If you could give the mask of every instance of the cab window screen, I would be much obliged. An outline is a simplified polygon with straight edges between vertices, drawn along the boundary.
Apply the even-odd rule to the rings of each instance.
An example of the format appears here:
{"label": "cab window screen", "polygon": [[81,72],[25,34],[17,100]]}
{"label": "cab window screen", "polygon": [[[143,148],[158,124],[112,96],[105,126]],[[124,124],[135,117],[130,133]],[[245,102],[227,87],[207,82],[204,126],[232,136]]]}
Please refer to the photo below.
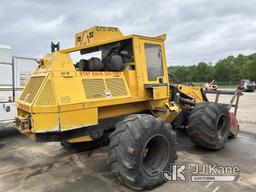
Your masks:
{"label": "cab window screen", "polygon": [[159,45],[149,44],[145,44],[144,46],[145,50],[146,60],[147,69],[148,79],[149,81],[153,81],[157,80],[157,77],[162,76],[163,76],[163,72],[162,57],[161,48]]}

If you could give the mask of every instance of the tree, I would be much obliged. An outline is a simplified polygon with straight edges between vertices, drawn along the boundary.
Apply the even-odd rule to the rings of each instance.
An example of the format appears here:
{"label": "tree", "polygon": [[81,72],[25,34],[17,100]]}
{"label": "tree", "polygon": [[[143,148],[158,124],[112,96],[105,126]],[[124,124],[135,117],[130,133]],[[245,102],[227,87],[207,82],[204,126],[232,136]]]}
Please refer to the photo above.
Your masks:
{"label": "tree", "polygon": [[173,66],[169,68],[169,71],[172,71],[172,74],[176,74],[177,77],[185,82],[203,82],[215,80],[219,82],[237,82],[241,79],[249,79],[256,82],[256,53],[246,56],[240,54],[236,57],[232,56],[227,57],[218,61],[215,65],[210,62],[209,63],[201,62],[196,65],[188,66]]}

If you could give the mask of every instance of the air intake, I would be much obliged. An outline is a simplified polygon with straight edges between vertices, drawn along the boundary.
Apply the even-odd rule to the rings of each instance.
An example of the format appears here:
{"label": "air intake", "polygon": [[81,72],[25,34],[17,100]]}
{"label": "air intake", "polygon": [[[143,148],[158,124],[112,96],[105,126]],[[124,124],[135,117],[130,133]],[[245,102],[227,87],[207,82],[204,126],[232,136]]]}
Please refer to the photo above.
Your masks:
{"label": "air intake", "polygon": [[116,96],[126,96],[127,94],[126,88],[124,82],[122,78],[108,78],[104,81],[106,81],[107,88],[109,89],[113,97]]}
{"label": "air intake", "polygon": [[55,95],[54,97],[54,92],[51,80],[47,80],[47,82],[42,91],[38,99],[37,100],[36,104],[39,105],[54,105],[56,104]]}
{"label": "air intake", "polygon": [[100,98],[106,97],[105,92],[105,87],[103,79],[83,79],[82,81],[85,94],[87,99]]}
{"label": "air intake", "polygon": [[43,76],[38,76],[36,77],[32,77],[29,81],[25,88],[20,97],[20,100],[25,102],[30,103],[32,102],[39,89],[40,88],[45,77]]}

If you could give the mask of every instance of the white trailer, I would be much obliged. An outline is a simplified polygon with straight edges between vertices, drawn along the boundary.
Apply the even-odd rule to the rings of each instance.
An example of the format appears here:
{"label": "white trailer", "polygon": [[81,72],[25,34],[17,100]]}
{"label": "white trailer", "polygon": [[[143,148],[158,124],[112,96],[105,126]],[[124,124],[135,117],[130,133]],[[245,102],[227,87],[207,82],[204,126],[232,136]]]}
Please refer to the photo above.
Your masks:
{"label": "white trailer", "polygon": [[36,59],[32,58],[29,58],[13,56],[11,47],[5,46],[0,46],[0,124],[14,121],[16,114],[16,101],[25,85],[28,80],[33,72],[37,67]]}

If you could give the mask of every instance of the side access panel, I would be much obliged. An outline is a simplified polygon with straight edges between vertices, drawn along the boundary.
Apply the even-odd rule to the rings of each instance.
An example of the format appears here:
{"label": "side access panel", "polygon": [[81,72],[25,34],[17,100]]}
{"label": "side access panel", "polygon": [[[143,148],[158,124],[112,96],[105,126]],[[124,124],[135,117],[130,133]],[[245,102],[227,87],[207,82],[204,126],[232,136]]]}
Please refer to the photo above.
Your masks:
{"label": "side access panel", "polygon": [[71,111],[64,112],[60,113],[60,121],[61,131],[65,131],[83,127],[87,126],[96,125],[98,124],[98,109],[96,108],[92,108],[90,109],[86,109]]}

